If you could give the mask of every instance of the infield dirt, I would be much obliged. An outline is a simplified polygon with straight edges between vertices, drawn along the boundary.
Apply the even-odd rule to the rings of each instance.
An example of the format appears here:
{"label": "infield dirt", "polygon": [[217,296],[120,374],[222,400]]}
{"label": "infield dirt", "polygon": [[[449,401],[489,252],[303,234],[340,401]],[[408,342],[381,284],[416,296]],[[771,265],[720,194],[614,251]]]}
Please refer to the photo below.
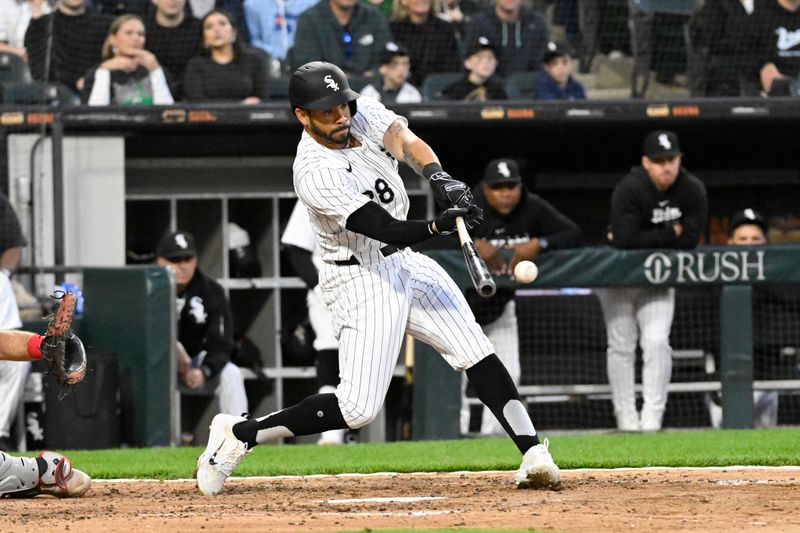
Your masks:
{"label": "infield dirt", "polygon": [[[191,531],[296,532],[352,531],[393,527],[421,528],[454,527],[581,531],[800,531],[800,469],[729,469],[563,470],[563,488],[560,492],[516,490],[511,481],[511,473],[458,473],[251,479],[230,479],[223,493],[213,498],[200,496],[191,481],[151,482],[96,482],[84,498],[64,500],[43,496],[30,500],[3,500],[0,504],[0,532],[45,531],[111,532],[154,531],[174,533]],[[428,498],[411,502],[392,498]],[[351,501],[367,498],[381,499],[376,501]]]}

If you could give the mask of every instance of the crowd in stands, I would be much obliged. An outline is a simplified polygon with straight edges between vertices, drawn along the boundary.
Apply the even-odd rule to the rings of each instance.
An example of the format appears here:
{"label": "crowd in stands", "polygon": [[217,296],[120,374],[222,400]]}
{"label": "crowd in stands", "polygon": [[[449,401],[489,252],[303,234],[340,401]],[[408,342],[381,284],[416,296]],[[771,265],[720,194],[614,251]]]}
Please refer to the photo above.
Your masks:
{"label": "crowd in stands", "polygon": [[[635,57],[632,96],[643,96],[651,69],[660,83],[674,83],[677,72],[686,72],[692,96],[797,95],[796,83],[800,65],[800,0],[676,0],[666,14],[650,0],[560,0],[56,0],[0,0],[0,53],[25,63],[33,81],[61,84],[89,105],[164,103],[172,101],[228,101],[249,104],[284,98],[279,89],[294,69],[311,60],[325,60],[339,65],[346,73],[357,91],[369,85],[387,101],[409,102],[432,99],[471,100],[525,98],[562,100],[586,98],[586,92],[572,69],[590,73],[594,57],[608,47],[606,34],[613,26],[611,15],[623,5],[629,25],[616,33],[630,42],[612,45]],[[136,43],[119,45],[133,26]],[[637,87],[636,76],[646,71],[644,87]],[[664,60],[664,54],[680,54],[681,60]],[[554,25],[563,26],[564,31],[553,32]],[[565,37],[554,43],[553,34]],[[393,55],[396,48],[405,55]]]}

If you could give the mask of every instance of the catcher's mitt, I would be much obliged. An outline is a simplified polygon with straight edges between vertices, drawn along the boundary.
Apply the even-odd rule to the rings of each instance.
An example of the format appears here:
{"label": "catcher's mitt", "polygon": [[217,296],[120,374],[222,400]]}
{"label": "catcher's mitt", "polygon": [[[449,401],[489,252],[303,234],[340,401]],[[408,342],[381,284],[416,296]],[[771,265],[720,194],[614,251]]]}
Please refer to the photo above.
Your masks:
{"label": "catcher's mitt", "polygon": [[75,294],[71,292],[65,292],[58,296],[54,295],[53,298],[60,298],[61,302],[57,310],[48,317],[49,321],[41,346],[42,354],[48,365],[48,373],[55,375],[58,381],[64,388],[63,394],[68,392],[68,387],[82,381],[86,372],[87,363],[85,350],[81,341],[72,331],[71,327],[77,301]]}

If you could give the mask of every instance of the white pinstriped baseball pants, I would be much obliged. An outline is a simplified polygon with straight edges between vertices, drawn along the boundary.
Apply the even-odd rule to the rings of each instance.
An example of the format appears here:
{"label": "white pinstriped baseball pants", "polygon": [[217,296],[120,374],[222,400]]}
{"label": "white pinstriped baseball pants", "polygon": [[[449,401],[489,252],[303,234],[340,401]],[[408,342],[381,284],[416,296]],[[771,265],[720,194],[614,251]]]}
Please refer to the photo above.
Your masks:
{"label": "white pinstriped baseball pants", "polygon": [[406,333],[436,349],[450,366],[459,371],[469,368],[494,352],[494,348],[477,323],[461,291],[440,265],[427,256],[405,249],[380,260],[363,265],[341,266],[326,264],[321,271],[320,284],[325,302],[333,316],[334,330],[339,340],[339,360],[341,380],[336,392],[340,409],[348,426],[355,429],[366,425],[376,417],[382,407]]}
{"label": "white pinstriped baseball pants", "polygon": [[636,414],[635,397],[635,352],[638,339],[643,355],[642,380],[643,399],[642,420],[656,418],[659,426],[666,407],[672,365],[672,350],[669,340],[675,306],[675,288],[614,288],[595,290],[602,306],[608,339],[607,356],[607,370],[614,408],[617,417],[629,417]]}

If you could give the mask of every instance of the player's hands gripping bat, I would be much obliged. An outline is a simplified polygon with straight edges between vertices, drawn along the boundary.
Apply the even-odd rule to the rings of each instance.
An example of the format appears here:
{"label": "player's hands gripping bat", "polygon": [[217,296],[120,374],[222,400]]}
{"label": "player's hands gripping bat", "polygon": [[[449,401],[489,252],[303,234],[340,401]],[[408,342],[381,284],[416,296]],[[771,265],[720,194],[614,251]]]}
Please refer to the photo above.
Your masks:
{"label": "player's hands gripping bat", "polygon": [[456,219],[462,218],[466,226],[470,229],[477,227],[483,221],[483,212],[478,206],[471,204],[465,207],[452,207],[441,212],[437,216],[429,226],[431,234],[450,235],[456,232]]}
{"label": "player's hands gripping bat", "polygon": [[59,383],[63,388],[61,397],[69,391],[68,387],[74,385],[83,380],[87,366],[86,353],[82,342],[74,333],[71,327],[77,302],[76,294],[66,291],[61,297],[59,307],[49,318],[48,326],[41,344],[42,357],[48,362],[48,373],[55,375]]}
{"label": "player's hands gripping bat", "polygon": [[496,293],[496,285],[488,268],[485,262],[477,252],[474,245],[473,241],[468,232],[467,224],[460,215],[456,220],[457,229],[464,257],[473,283],[479,295],[487,299]]}

